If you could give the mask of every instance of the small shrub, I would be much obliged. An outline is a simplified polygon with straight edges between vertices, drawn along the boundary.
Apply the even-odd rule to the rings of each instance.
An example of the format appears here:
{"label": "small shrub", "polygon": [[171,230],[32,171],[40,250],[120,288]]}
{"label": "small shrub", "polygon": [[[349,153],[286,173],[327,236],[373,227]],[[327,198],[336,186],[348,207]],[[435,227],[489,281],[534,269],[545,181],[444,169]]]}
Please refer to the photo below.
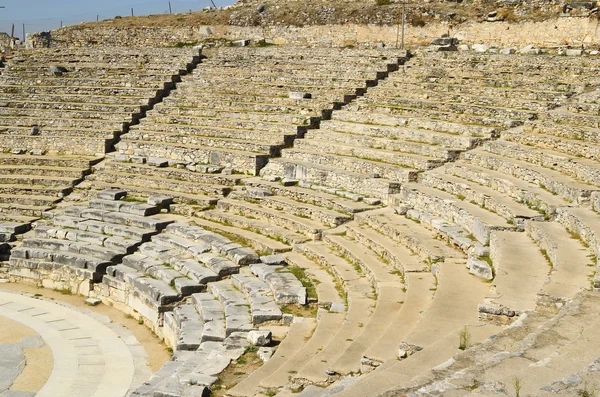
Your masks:
{"label": "small shrub", "polygon": [[180,42],[176,43],[173,47],[175,48],[179,48],[192,47],[198,45],[198,44],[197,40],[196,42]]}
{"label": "small shrub", "polygon": [[389,5],[391,2],[391,0],[376,0],[376,4],[379,6],[385,5]]}
{"label": "small shrub", "polygon": [[471,335],[466,326],[465,325],[461,331],[460,330],[459,337],[459,349],[462,350],[466,350],[470,345]]}
{"label": "small shrub", "polygon": [[267,42],[265,39],[263,39],[256,42],[256,44],[257,47],[265,47],[274,46],[275,44]]}
{"label": "small shrub", "polygon": [[522,383],[520,379],[521,378],[515,377],[513,380],[513,386],[515,390],[515,395],[516,397],[520,397],[520,392],[522,387]]}

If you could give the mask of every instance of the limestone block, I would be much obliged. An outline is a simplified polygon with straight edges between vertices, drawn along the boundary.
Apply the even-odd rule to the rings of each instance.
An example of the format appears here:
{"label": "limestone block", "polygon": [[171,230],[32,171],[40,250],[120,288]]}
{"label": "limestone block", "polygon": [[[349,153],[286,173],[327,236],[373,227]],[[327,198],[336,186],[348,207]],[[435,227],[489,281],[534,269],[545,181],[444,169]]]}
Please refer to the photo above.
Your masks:
{"label": "limestone block", "polygon": [[96,194],[96,198],[98,199],[105,200],[120,200],[126,197],[127,193],[126,191],[117,189],[108,189],[100,191]]}
{"label": "limestone block", "polygon": [[248,39],[245,39],[241,40],[234,41],[230,44],[233,46],[240,47],[244,47],[249,45],[250,44],[250,40]]}
{"label": "limestone block", "polygon": [[248,333],[247,338],[248,342],[256,346],[268,346],[271,342],[272,335],[271,331],[265,330],[253,330]]}
{"label": "limestone block", "polygon": [[478,277],[488,280],[493,280],[493,272],[491,267],[486,261],[477,259],[477,258],[469,255],[467,262],[467,267],[470,273]]}
{"label": "limestone block", "polygon": [[472,50],[479,53],[484,53],[488,51],[490,47],[488,45],[484,44],[473,44],[472,46]]}
{"label": "limestone block", "polygon": [[505,48],[501,50],[500,49],[500,54],[505,55],[509,55],[514,54],[517,52],[517,48],[513,47],[508,47],[510,48]]}
{"label": "limestone block", "polygon": [[311,93],[305,92],[289,92],[288,95],[290,99],[300,100],[303,99],[309,99],[312,97]]}
{"label": "limestone block", "polygon": [[274,349],[271,347],[262,347],[258,350],[257,354],[260,359],[265,363],[272,357],[274,353]]}
{"label": "limestone block", "polygon": [[270,266],[282,265],[286,265],[288,263],[287,262],[286,258],[282,255],[267,255],[269,256],[264,256],[260,257],[260,262]]}

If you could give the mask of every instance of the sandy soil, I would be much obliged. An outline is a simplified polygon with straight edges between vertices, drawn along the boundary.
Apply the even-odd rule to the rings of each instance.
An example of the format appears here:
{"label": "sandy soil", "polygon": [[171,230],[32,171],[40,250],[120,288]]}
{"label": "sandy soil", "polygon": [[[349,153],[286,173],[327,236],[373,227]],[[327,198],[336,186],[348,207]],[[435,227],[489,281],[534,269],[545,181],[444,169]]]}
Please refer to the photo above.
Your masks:
{"label": "sandy soil", "polygon": [[[163,366],[165,362],[170,361],[170,354],[163,343],[159,340],[153,332],[145,326],[139,324],[137,320],[127,316],[122,312],[116,309],[102,304],[93,307],[86,305],[82,296],[66,295],[56,291],[30,285],[13,283],[0,284],[0,289],[10,292],[21,292],[33,295],[37,294],[47,299],[65,302],[75,307],[84,308],[109,317],[113,322],[121,324],[127,328],[136,338],[144,348],[148,354],[147,360],[151,370],[155,372]],[[3,329],[1,322],[0,329]]]}

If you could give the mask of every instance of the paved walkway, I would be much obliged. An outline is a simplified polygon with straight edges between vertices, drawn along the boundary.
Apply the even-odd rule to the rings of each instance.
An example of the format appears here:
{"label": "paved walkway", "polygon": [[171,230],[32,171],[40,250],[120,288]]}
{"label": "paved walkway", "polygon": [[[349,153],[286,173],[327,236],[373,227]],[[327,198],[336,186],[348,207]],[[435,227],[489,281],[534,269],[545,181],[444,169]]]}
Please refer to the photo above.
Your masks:
{"label": "paved walkway", "polygon": [[23,324],[37,331],[51,349],[54,357],[54,367],[48,381],[38,393],[36,397],[124,397],[129,389],[137,386],[149,377],[150,372],[145,361],[145,351],[129,331],[117,324],[111,324],[107,318],[88,311],[86,312],[58,302],[51,302],[26,296],[0,291],[0,315]]}

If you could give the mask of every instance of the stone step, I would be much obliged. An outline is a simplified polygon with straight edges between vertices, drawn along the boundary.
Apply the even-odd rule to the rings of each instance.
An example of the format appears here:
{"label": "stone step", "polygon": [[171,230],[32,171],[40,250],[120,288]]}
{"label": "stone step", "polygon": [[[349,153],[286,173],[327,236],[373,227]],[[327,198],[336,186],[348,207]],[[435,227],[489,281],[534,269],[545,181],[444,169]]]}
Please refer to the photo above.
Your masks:
{"label": "stone step", "polygon": [[[475,344],[483,341],[490,336],[500,331],[501,327],[490,325],[483,325],[478,322],[477,303],[489,292],[489,284],[468,274],[463,262],[451,262],[439,267],[438,275],[439,283],[432,303],[422,316],[416,327],[405,336],[398,334],[403,343],[419,346],[423,349],[403,359],[391,359],[372,372],[362,375],[352,387],[335,395],[346,397],[361,395],[378,395],[398,386],[417,384],[422,377],[430,373],[431,369],[448,361],[459,352],[459,334],[466,324],[471,335],[471,344]],[[398,345],[388,353],[397,353]]]}
{"label": "stone step", "polygon": [[474,183],[473,186],[477,188],[484,187],[492,189],[510,198],[516,202],[525,204],[528,208],[542,212],[546,216],[554,216],[557,207],[569,205],[569,202],[563,199],[557,195],[545,190],[538,185],[506,173],[478,166],[465,161],[459,161],[445,166],[446,175],[453,175]]}
{"label": "stone step", "polygon": [[517,143],[522,145],[535,147],[539,149],[547,149],[555,152],[562,153],[579,158],[583,158],[598,161],[600,158],[600,145],[589,142],[555,137],[550,135],[540,134],[525,134],[521,131],[508,131],[503,134],[503,140],[510,142]]}
{"label": "stone step", "polygon": [[256,175],[261,168],[267,163],[268,154],[252,153],[230,149],[210,148],[180,144],[170,144],[147,141],[122,141],[116,146],[120,153],[131,155],[141,155],[195,163],[228,166],[232,167],[234,170],[252,175]]}
{"label": "stone step", "polygon": [[297,215],[249,203],[246,203],[238,200],[222,199],[217,203],[217,208],[221,210],[251,218],[258,219],[271,224],[301,233],[312,239],[320,239],[322,231],[325,227],[323,224]]}
{"label": "stone step", "polygon": [[[367,107],[360,112],[354,111],[355,107],[347,106],[344,110],[337,111],[332,114],[332,122],[339,121],[349,123],[353,123],[371,125],[374,130],[380,127],[393,127],[394,134],[397,134],[398,127],[457,135],[462,135],[477,138],[488,138],[498,136],[496,129],[492,126],[487,126],[476,123],[464,124],[459,121],[457,122],[449,121],[443,118],[432,118],[430,114],[423,114],[420,118],[416,113],[403,115],[399,117],[392,114],[387,114],[384,112],[378,113]],[[361,134],[365,133],[364,129],[361,125]]]}
{"label": "stone step", "polygon": [[40,218],[38,217],[26,216],[24,215],[8,214],[0,212],[0,221],[3,223],[10,222],[8,223],[30,224]]}
{"label": "stone step", "polygon": [[375,308],[367,324],[364,325],[364,330],[352,343],[330,368],[340,374],[346,374],[358,372],[361,368],[361,359],[366,351],[391,323],[393,317],[388,314],[400,311],[401,303],[405,296],[403,291],[404,285],[401,277],[393,273],[396,269],[386,264],[360,245],[341,236],[327,235],[323,240],[329,245],[358,264],[372,281],[377,292]]}
{"label": "stone step", "polygon": [[[495,270],[494,287],[479,306],[479,311],[484,318],[488,315],[501,314],[511,317],[535,309],[538,294],[546,282],[547,277],[551,270],[550,264],[546,261],[539,248],[526,234],[506,231],[493,231],[490,237],[490,257],[494,265]],[[523,258],[528,258],[525,264]]]}
{"label": "stone step", "polygon": [[[330,71],[319,68],[315,68],[316,64],[299,63],[292,65],[287,63],[270,65],[268,69],[264,70],[250,69],[243,67],[228,67],[216,64],[216,68],[206,68],[207,65],[203,62],[201,66],[195,70],[193,76],[233,76],[250,78],[253,77],[258,77],[266,79],[273,79],[282,75],[291,77],[302,78],[312,78],[327,81],[344,80],[342,79],[363,80],[382,79],[387,77],[388,73],[381,70],[385,69],[384,64],[368,67],[365,65],[351,65],[346,70],[334,68]],[[326,61],[321,64],[324,68],[333,66]],[[211,63],[210,58],[208,63]]]}
{"label": "stone step", "polygon": [[580,113],[574,113],[562,110],[557,110],[550,112],[541,114],[541,120],[550,120],[558,124],[564,124],[581,127],[596,128],[600,128],[600,115],[596,115]]}
{"label": "stone step", "polygon": [[389,317],[387,326],[380,330],[372,341],[368,349],[363,353],[364,357],[379,362],[383,362],[398,359],[398,347],[415,328],[432,303],[435,293],[436,281],[433,275],[429,272],[406,272],[404,276],[405,280],[406,290],[405,297],[400,301],[401,305],[398,311],[388,312]]}
{"label": "stone step", "polygon": [[[314,284],[318,299],[319,306],[325,308],[334,305],[334,309],[336,308],[341,309],[345,308],[345,304],[343,294],[344,290],[340,291],[336,283],[336,277],[320,265],[297,252],[290,251],[285,253],[284,256],[288,265],[296,266],[304,270],[307,275],[314,281],[315,280]],[[319,321],[324,311],[321,311],[318,315]]]}
{"label": "stone step", "polygon": [[587,184],[583,183],[561,173],[554,169],[541,165],[537,165],[520,158],[511,158],[501,155],[494,154],[484,149],[478,149],[465,153],[465,159],[471,164],[483,168],[487,174],[491,170],[538,186],[541,189],[562,198],[568,202],[581,202],[588,201],[594,188]]}
{"label": "stone step", "polygon": [[517,143],[502,141],[495,141],[493,142],[486,142],[483,147],[483,150],[496,155],[520,160],[544,167],[557,170],[562,173],[583,182],[591,184],[596,186],[600,186],[600,172],[597,166],[597,162],[592,160],[578,158],[547,149],[539,149],[521,145]]}
{"label": "stone step", "polygon": [[76,136],[78,135],[66,136],[63,135],[55,136],[51,134],[43,136],[17,135],[5,135],[0,133],[3,144],[6,151],[12,150],[12,148],[16,148],[20,150],[35,151],[43,153],[48,153],[56,155],[87,155],[91,156],[98,155],[103,155],[110,150],[114,139],[114,135],[110,137]]}
{"label": "stone step", "polygon": [[[204,141],[213,146],[217,143],[223,142],[228,143],[225,139],[230,138],[235,146],[237,140],[253,141],[260,137],[261,142],[270,142],[274,145],[285,146],[291,146],[293,139],[300,135],[305,134],[303,128],[298,128],[297,131],[292,130],[284,132],[276,131],[268,131],[252,129],[228,128],[184,125],[178,124],[160,124],[144,123],[139,125],[133,126],[128,134],[123,136],[123,140],[135,136],[147,136],[159,141],[173,142],[175,143],[189,141],[194,144]],[[271,147],[267,147],[265,151],[270,151]]]}
{"label": "stone step", "polygon": [[598,257],[600,253],[600,216],[587,207],[574,208],[562,207],[557,210],[557,215],[555,221],[562,225],[568,231],[572,238],[580,240],[583,244],[588,246],[594,254]]}
{"label": "stone step", "polygon": [[[334,189],[323,189],[322,187],[305,183],[301,183],[297,186],[285,186],[278,182],[270,182],[266,180],[258,178],[249,178],[244,180],[244,185],[268,191],[278,196],[283,196],[288,197],[293,200],[328,209],[346,214],[353,214],[372,209],[376,206],[364,202],[361,196],[353,197],[353,200],[344,196],[348,196],[347,192],[337,191]],[[252,196],[254,191],[251,189],[247,189],[246,196]]]}
{"label": "stone step", "polygon": [[581,102],[577,102],[578,98],[576,98],[574,102],[566,103],[566,110],[573,113],[580,113],[584,114],[595,115],[595,116],[600,115],[600,107],[597,103]]}
{"label": "stone step", "polygon": [[[174,223],[167,226],[167,231],[172,234],[180,238],[175,240],[171,235],[167,241],[169,245],[179,248],[183,247],[188,250],[195,244],[210,248],[212,252],[226,257],[238,266],[247,265],[260,262],[259,257],[252,249],[244,247],[217,233],[203,229],[203,228],[185,223]],[[158,239],[165,242],[167,235],[162,234]],[[195,256],[198,250],[195,249],[191,251]],[[188,240],[195,242],[191,245]],[[200,257],[202,261],[205,257]]]}
{"label": "stone step", "polygon": [[[287,149],[282,151],[282,161],[286,161],[293,160],[306,163],[337,168],[354,173],[360,173],[366,176],[371,175],[376,177],[401,182],[407,182],[413,180],[417,174],[417,171],[406,166],[390,164],[382,162],[377,159],[372,159],[368,157],[363,158],[358,156],[353,157],[353,153],[347,153],[351,156],[323,153],[319,150],[312,148],[312,150],[304,150],[301,148]],[[426,162],[426,165],[433,165]]]}
{"label": "stone step", "polygon": [[148,164],[148,157],[129,158],[129,162],[119,161],[121,156],[114,156],[111,160],[102,164],[102,167],[97,166],[95,170],[100,170],[104,167],[108,170],[113,170],[117,172],[128,173],[149,176],[158,176],[166,180],[172,179],[177,180],[193,182],[199,185],[221,185],[227,187],[232,187],[241,184],[245,177],[240,175],[228,175],[220,173],[213,173],[193,171],[175,166],[165,167],[159,167]]}
{"label": "stone step", "polygon": [[277,266],[261,263],[257,263],[249,265],[249,270],[261,280],[267,284],[271,291],[275,301],[278,304],[284,304],[307,305],[307,290],[292,272],[290,272],[283,266]]}
{"label": "stone step", "polygon": [[277,115],[268,116],[260,115],[257,117],[236,117],[232,114],[221,117],[195,117],[172,115],[168,116],[152,114],[144,121],[151,124],[147,128],[145,124],[141,126],[148,130],[152,129],[151,125],[158,124],[168,124],[164,128],[168,128],[169,125],[180,124],[191,127],[193,126],[202,127],[202,126],[241,129],[251,129],[292,134],[302,132],[317,121],[315,117],[294,116],[288,117]]}
{"label": "stone step", "polygon": [[[460,69],[466,65],[479,70],[488,70],[495,71],[502,70],[502,74],[511,74],[517,66],[517,72],[524,73],[541,73],[546,76],[543,72],[547,70],[568,70],[576,74],[587,73],[592,72],[594,63],[591,62],[586,65],[582,64],[581,59],[574,57],[546,57],[545,54],[535,54],[529,55],[517,54],[512,57],[500,56],[493,54],[475,54],[472,52],[455,52],[450,54],[440,53],[433,53],[421,54],[424,56],[412,58],[410,65],[418,65],[424,67],[431,67],[435,64],[437,67],[450,68],[454,67]],[[542,59],[546,60],[543,65],[538,62]]]}
{"label": "stone step", "polygon": [[72,186],[57,186],[35,185],[31,184],[24,185],[20,183],[0,183],[0,194],[5,195],[10,197],[15,196],[20,196],[28,194],[39,196],[43,196],[55,198],[61,198],[65,195],[69,194],[73,189]]}
{"label": "stone step", "polygon": [[531,89],[510,88],[506,88],[499,86],[491,87],[460,84],[441,84],[433,82],[412,82],[402,79],[398,80],[392,79],[380,85],[374,91],[392,94],[401,90],[405,92],[424,90],[431,92],[443,94],[444,93],[457,95],[462,94],[474,96],[478,95],[488,98],[492,97],[503,98],[508,98],[517,96],[524,100],[547,102],[564,101],[570,97],[569,92],[559,91],[555,92]]}
{"label": "stone step", "polygon": [[67,240],[69,241],[87,243],[105,247],[112,250],[121,252],[132,253],[141,242],[134,238],[125,238],[122,236],[111,236],[100,233],[79,230],[75,229],[61,228],[54,225],[39,222],[34,230],[34,235],[36,238],[47,239]]}
{"label": "stone step", "polygon": [[[420,80],[418,74],[412,81],[416,82],[421,81],[431,83],[456,85],[460,84],[475,87],[479,86],[488,87],[494,87],[499,86],[503,88],[526,89],[532,89],[542,91],[567,92],[580,92],[584,89],[584,84],[556,81],[545,81],[521,79],[499,79],[495,76],[491,78],[485,78],[480,76],[468,74],[470,75],[456,75],[448,76],[438,75],[420,76]],[[402,79],[406,81],[405,75],[401,74],[394,74],[391,78]]]}
{"label": "stone step", "polygon": [[398,201],[398,206],[401,203],[407,203],[419,211],[423,211],[442,218],[451,223],[459,225],[469,232],[473,237],[483,245],[488,245],[491,230],[515,230],[515,225],[511,224],[505,219],[496,214],[477,205],[462,201],[456,196],[439,190],[419,185],[410,184],[403,186],[402,191],[399,195],[393,196],[393,199]]}
{"label": "stone step", "polygon": [[30,165],[4,165],[4,163],[0,163],[0,174],[7,175],[23,175],[57,177],[71,178],[74,179],[80,178],[89,172],[87,168],[71,168],[50,166]]}
{"label": "stone step", "polygon": [[85,254],[87,253],[79,254],[74,248],[72,252],[59,252],[30,248],[20,247],[11,250],[11,258],[9,262],[10,267],[9,272],[17,276],[24,270],[51,270],[63,268],[70,268],[91,281],[100,282],[107,268],[111,266],[112,262],[108,261]]}
{"label": "stone step", "polygon": [[227,338],[225,326],[225,314],[223,306],[215,296],[210,293],[197,293],[192,295],[192,301],[193,301],[197,311],[200,315],[203,323],[202,342],[213,341],[222,341]]}
{"label": "stone step", "polygon": [[306,362],[292,377],[302,379],[306,379],[312,382],[324,382],[328,376],[326,372],[344,353],[350,347],[352,343],[363,331],[364,326],[368,324],[372,315],[372,305],[377,302],[371,291],[372,285],[359,274],[350,263],[333,253],[326,247],[318,243],[311,243],[296,247],[305,255],[330,269],[342,282],[347,293],[348,309],[345,320],[331,341],[316,355]]}
{"label": "stone step", "polygon": [[78,217],[66,215],[55,215],[52,219],[51,223],[56,226],[69,229],[76,229],[93,233],[103,234],[107,234],[124,237],[130,239],[136,239],[142,241],[147,241],[157,231],[135,226],[115,224],[92,219],[86,219]]}
{"label": "stone step", "polygon": [[426,270],[434,263],[443,261],[445,257],[460,257],[459,253],[449,248],[441,241],[435,239],[435,234],[405,217],[398,216],[390,209],[374,211],[357,216],[357,221],[346,225],[347,234],[376,253],[402,272],[420,272]]}
{"label": "stone step", "polygon": [[328,312],[323,310],[319,315],[318,323],[313,333],[310,338],[295,355],[290,357],[275,371],[260,382],[260,386],[267,388],[273,388],[285,386],[289,381],[290,374],[293,374],[309,360],[319,353],[320,349],[328,344],[335,337],[336,333],[343,325],[345,315],[342,313],[336,313]]}
{"label": "stone step", "polygon": [[17,166],[23,166],[24,165],[46,167],[44,166],[77,168],[86,169],[102,160],[101,157],[69,156],[54,156],[46,155],[42,156],[24,155],[16,155],[0,153],[0,163],[6,166],[10,165]]}
{"label": "stone step", "polygon": [[395,273],[402,270],[388,264],[375,256],[366,248],[348,238],[348,235],[328,234],[323,237],[323,242],[337,254],[349,261],[359,269],[362,274],[369,280],[378,294],[380,285],[401,290],[404,286],[400,277]]}
{"label": "stone step", "polygon": [[531,120],[535,118],[535,113],[526,110],[514,109],[507,107],[497,107],[477,105],[472,105],[456,102],[445,101],[443,102],[438,102],[434,100],[414,99],[397,98],[393,99],[389,98],[383,103],[379,98],[373,99],[364,96],[359,102],[359,106],[370,106],[378,111],[386,108],[390,108],[390,112],[394,112],[395,108],[402,112],[402,109],[417,109],[423,111],[443,112],[454,113],[459,115],[464,114],[480,117],[485,117],[501,119],[525,121],[526,120]]}
{"label": "stone step", "polygon": [[95,111],[75,110],[60,108],[62,109],[24,108],[12,108],[6,107],[0,107],[0,124],[6,120],[11,120],[18,117],[29,119],[42,119],[40,124],[44,124],[44,120],[54,120],[63,118],[70,119],[92,119],[109,121],[130,122],[137,121],[141,116],[140,110],[132,112],[119,112],[114,109],[111,111]]}
{"label": "stone step", "polygon": [[116,285],[115,281],[119,281],[128,285],[139,295],[146,297],[147,301],[159,306],[167,305],[179,301],[181,297],[172,287],[159,280],[148,277],[146,277],[141,273],[132,268],[122,265],[107,267],[107,274],[103,277],[102,282],[109,285]]}
{"label": "stone step", "polygon": [[447,192],[461,200],[468,201],[503,217],[509,221],[519,225],[523,219],[534,219],[543,220],[544,216],[539,210],[531,209],[525,205],[518,203],[511,198],[500,193],[495,190],[470,181],[459,176],[451,175],[451,171],[443,167],[429,173],[419,175],[419,183],[429,187]]}
{"label": "stone step", "polygon": [[244,295],[236,289],[230,280],[223,280],[216,283],[212,283],[210,286],[211,293],[216,296],[224,307],[226,330],[226,335],[229,336],[234,332],[247,332],[253,330],[252,319],[250,311],[250,306]]}
{"label": "stone step", "polygon": [[226,236],[235,236],[235,240],[240,242],[245,246],[249,246],[260,252],[271,254],[276,254],[290,251],[292,247],[282,242],[274,240],[261,234],[248,230],[233,226],[229,226],[216,222],[211,221],[207,219],[196,217],[193,222],[204,228]]}
{"label": "stone step", "polygon": [[401,150],[406,147],[405,151],[416,152],[426,149],[429,153],[436,150],[429,145],[439,145],[436,151],[441,151],[443,147],[466,150],[474,148],[480,143],[481,139],[431,131],[414,129],[371,125],[333,120],[321,123],[320,129],[310,131],[308,137],[320,140],[329,140],[343,144],[369,147],[374,148],[387,148],[391,150]]}
{"label": "stone step", "polygon": [[235,75],[231,76],[224,75],[220,72],[215,75],[195,73],[193,80],[185,80],[179,85],[182,87],[189,87],[202,86],[208,83],[218,86],[231,84],[236,85],[240,84],[251,85],[257,87],[272,87],[283,88],[289,91],[300,91],[317,92],[322,91],[327,88],[336,89],[344,89],[350,91],[365,87],[370,82],[375,82],[375,76],[370,80],[348,78],[340,79],[309,77],[305,77],[282,75],[275,75],[271,77],[262,76],[258,75],[242,76]]}
{"label": "stone step", "polygon": [[18,101],[26,103],[36,103],[44,105],[49,101],[57,106],[63,106],[67,107],[71,106],[90,105],[99,104],[102,106],[147,106],[156,101],[150,97],[142,95],[138,96],[123,96],[125,95],[111,96],[110,94],[100,95],[80,93],[63,94],[59,93],[53,94],[33,94],[29,93],[25,95],[17,91],[12,93],[0,93],[0,100],[6,103],[13,101]]}
{"label": "stone step", "polygon": [[[343,191],[360,194],[365,196],[378,198],[385,202],[388,200],[390,194],[398,192],[400,188],[400,183],[380,178],[375,178],[370,175],[341,169],[332,165],[319,164],[306,160],[297,160],[286,158],[279,159],[271,159],[265,168],[261,169],[261,176],[270,176],[293,179],[314,185],[329,187]],[[401,180],[416,180],[416,175],[415,171],[410,171],[406,170],[405,177]]]}
{"label": "stone step", "polygon": [[33,86],[27,87],[2,85],[0,88],[0,94],[7,94],[18,93],[22,95],[46,95],[77,94],[82,91],[84,91],[94,96],[122,95],[126,97],[140,97],[153,98],[163,94],[163,90],[156,88],[137,88],[115,87],[77,86],[79,87],[49,86]]}
{"label": "stone step", "polygon": [[97,76],[77,77],[67,73],[65,77],[56,78],[47,76],[27,77],[19,73],[18,75],[10,75],[3,74],[3,81],[4,85],[11,86],[34,87],[38,86],[49,87],[55,86],[66,87],[86,87],[90,86],[99,87],[126,88],[167,88],[167,86],[173,85],[173,82],[163,80],[163,76],[149,76],[145,79],[115,78],[101,78]]}
{"label": "stone step", "polygon": [[[154,109],[156,113],[165,114],[178,114],[186,116],[192,116],[209,112],[221,112],[225,110],[253,117],[260,115],[294,114],[298,117],[302,116],[305,118],[299,119],[301,124],[311,117],[317,117],[330,118],[333,103],[322,101],[315,101],[308,99],[305,103],[299,100],[295,100],[277,97],[255,97],[255,101],[247,100],[246,97],[232,96],[228,96],[210,97],[207,95],[198,95],[193,98],[189,98],[185,96],[169,96],[168,100],[156,105]],[[216,100],[221,97],[224,99]]]}
{"label": "stone step", "polygon": [[372,161],[395,165],[399,167],[423,170],[427,170],[435,168],[441,165],[447,160],[451,160],[458,157],[459,151],[421,143],[414,144],[402,142],[393,142],[380,148],[374,148],[364,145],[350,143],[348,144],[334,141],[330,139],[320,140],[315,138],[309,133],[305,139],[299,139],[294,142],[294,149],[310,152],[322,152],[361,159],[368,159]]}
{"label": "stone step", "polygon": [[352,219],[352,217],[333,210],[331,210],[315,205],[298,201],[288,197],[276,196],[268,196],[259,200],[260,204],[268,207],[304,218],[309,218],[324,225],[332,227],[336,227]]}
{"label": "stone step", "polygon": [[111,131],[102,130],[98,130],[90,128],[73,128],[69,127],[59,128],[52,128],[44,127],[44,130],[38,128],[37,135],[32,135],[32,131],[33,127],[13,126],[5,127],[0,131],[0,135],[7,139],[14,138],[26,139],[27,138],[42,140],[52,137],[52,139],[58,139],[62,137],[68,138],[79,137],[83,137],[87,139],[99,139],[112,140],[122,132],[115,130]]}
{"label": "stone step", "polygon": [[256,395],[259,391],[259,387],[262,380],[274,373],[292,357],[298,353],[310,338],[316,325],[314,319],[303,318],[302,321],[292,324],[285,339],[282,341],[274,355],[262,366],[254,371],[246,377],[239,383],[228,391],[227,393],[233,396],[240,397],[251,397]]}
{"label": "stone step", "polygon": [[[21,259],[40,258],[50,261],[54,261],[55,256],[61,252],[78,254],[89,257],[97,258],[104,262],[119,262],[125,254],[122,250],[118,250],[97,245],[83,241],[76,242],[65,240],[37,238],[29,238],[24,240],[20,248],[27,251],[27,256]],[[45,256],[37,256],[36,249]]]}
{"label": "stone step", "polygon": [[68,177],[49,177],[42,175],[26,175],[13,174],[9,175],[0,175],[0,185],[4,184],[13,185],[31,185],[51,187],[66,189],[73,187],[80,180]]}
{"label": "stone step", "polygon": [[194,305],[190,304],[186,304],[176,307],[170,312],[165,313],[165,328],[169,327],[174,330],[174,339],[171,343],[175,351],[196,351],[201,346],[202,340],[202,325],[201,318]]}
{"label": "stone step", "polygon": [[35,117],[11,116],[0,117],[0,130],[14,126],[19,127],[28,127],[39,126],[42,130],[46,127],[56,127],[77,128],[101,130],[122,131],[127,127],[129,121],[123,120],[109,120],[82,118],[70,118],[42,119]]}
{"label": "stone step", "polygon": [[195,215],[200,218],[214,222],[229,227],[233,227],[259,234],[269,238],[276,242],[280,242],[289,245],[308,241],[309,237],[305,236],[294,231],[291,231],[271,223],[267,223],[261,220],[251,219],[247,217],[217,210],[209,210],[207,211],[197,212]]}
{"label": "stone step", "polygon": [[[262,109],[258,111],[242,110],[236,109],[228,103],[219,108],[207,108],[203,107],[187,108],[176,108],[172,107],[158,106],[148,113],[147,120],[157,122],[172,122],[176,121],[186,124],[203,124],[204,120],[208,118],[213,119],[233,119],[241,121],[270,122],[274,122],[300,125],[313,124],[317,122],[317,118],[321,116],[321,110],[314,111],[307,109],[301,112],[298,108],[292,108],[288,113],[282,107],[278,107],[270,111],[267,109]],[[213,102],[213,106],[218,105]]]}
{"label": "stone step", "polygon": [[363,102],[357,102],[348,106],[347,109],[357,112],[372,113],[377,115],[381,114],[399,119],[412,118],[436,120],[438,125],[444,126],[443,122],[453,124],[472,125],[489,129],[500,130],[521,125],[526,120],[516,120],[503,118],[493,115],[480,115],[458,111],[444,110],[436,110],[432,109],[406,106],[404,107],[398,106],[378,105],[367,104]]}
{"label": "stone step", "polygon": [[255,326],[268,321],[280,321],[283,314],[273,299],[270,288],[263,280],[248,274],[241,273],[241,274],[232,275],[231,279],[234,286],[244,293],[249,302],[252,315],[252,321]]}
{"label": "stone step", "polygon": [[[192,96],[201,95],[205,93],[214,93],[217,95],[238,95],[243,96],[250,95],[254,95],[258,92],[265,96],[274,97],[288,97],[290,91],[294,92],[298,91],[305,92],[308,88],[304,86],[281,86],[273,87],[265,86],[245,85],[231,86],[229,83],[218,86],[211,84],[210,85],[194,87],[182,87],[178,84],[178,90],[183,95]],[[346,103],[354,99],[360,94],[364,93],[364,88],[358,89],[353,91],[348,89],[336,89],[316,90],[316,87],[310,87],[310,91],[313,98],[319,101],[325,101],[333,103]]]}
{"label": "stone step", "polygon": [[600,138],[597,133],[597,129],[589,127],[568,125],[552,122],[554,121],[542,120],[535,121],[530,121],[524,124],[523,128],[525,132],[530,133],[550,135],[551,136],[586,142],[590,142],[596,144],[600,143]]}
{"label": "stone step", "polygon": [[126,144],[134,144],[138,142],[152,142],[159,145],[163,144],[168,145],[183,145],[191,147],[204,148],[213,148],[240,151],[246,151],[252,153],[266,153],[270,156],[275,156],[279,154],[284,144],[283,137],[269,142],[265,140],[257,141],[255,136],[255,141],[249,140],[225,138],[196,135],[190,135],[182,133],[178,134],[167,134],[147,131],[143,132],[132,131],[122,137],[122,143],[117,145],[118,149],[126,152],[127,148]]}
{"label": "stone step", "polygon": [[75,226],[66,226],[79,228],[79,223],[90,220],[108,223],[108,224],[146,229],[148,231],[161,231],[174,221],[165,216],[158,216],[153,218],[131,214],[90,208],[81,206],[71,206],[62,208],[62,212],[56,214],[54,213],[48,214],[48,217],[55,220],[57,216],[65,215],[74,219],[78,219],[78,224]]}
{"label": "stone step", "polygon": [[576,239],[572,238],[562,225],[555,222],[527,222],[525,226],[526,233],[537,245],[546,259],[550,261],[552,265],[550,280],[542,289],[541,294],[548,295],[553,298],[571,299],[578,293],[589,288],[593,270],[596,265],[593,256],[588,248]]}
{"label": "stone step", "polygon": [[1,101],[5,109],[21,109],[30,111],[37,110],[53,110],[68,111],[91,112],[113,112],[117,114],[138,114],[148,107],[141,104],[118,103],[114,104],[90,101],[84,102],[71,102],[49,101],[44,101],[43,98],[32,97],[31,99],[12,99],[6,98]]}
{"label": "stone step", "polygon": [[[215,191],[208,191],[196,193],[182,193],[175,190],[192,191],[184,188],[191,186],[198,186],[192,183],[186,183],[179,181],[172,182],[167,180],[162,180],[158,177],[154,178],[144,177],[136,177],[130,174],[122,175],[110,174],[95,174],[77,187],[81,189],[103,189],[118,186],[143,197],[149,197],[154,195],[167,196],[173,198],[176,203],[170,206],[175,213],[179,212],[179,208],[178,204],[192,206],[197,210],[210,208],[215,205],[218,199],[218,193]],[[185,208],[180,209],[185,213]],[[203,187],[208,189],[208,185]]]}
{"label": "stone step", "polygon": [[[552,102],[529,100],[522,98],[511,93],[511,95],[499,95],[485,96],[480,93],[473,95],[467,93],[439,92],[431,91],[425,88],[419,87],[415,87],[408,91],[403,91],[402,99],[409,102],[425,100],[456,105],[483,107],[491,107],[508,108],[523,111],[523,110],[541,112],[547,111],[556,108],[561,104],[558,101]],[[370,90],[365,96],[366,99],[382,103],[398,103],[397,95],[398,89],[386,91],[379,89]]]}
{"label": "stone step", "polygon": [[182,77],[178,74],[173,74],[163,70],[154,70],[150,67],[149,69],[136,70],[124,68],[120,69],[115,69],[107,68],[101,76],[98,75],[98,69],[88,68],[79,68],[71,70],[58,77],[48,69],[26,68],[19,68],[14,65],[9,65],[5,69],[3,76],[17,78],[38,78],[42,77],[45,79],[65,80],[72,79],[110,79],[120,81],[152,81],[161,83],[171,81],[177,81]]}
{"label": "stone step", "polygon": [[9,216],[12,215],[18,215],[32,217],[41,217],[43,213],[53,206],[44,204],[40,205],[9,202],[11,203],[0,203],[0,212]]}

